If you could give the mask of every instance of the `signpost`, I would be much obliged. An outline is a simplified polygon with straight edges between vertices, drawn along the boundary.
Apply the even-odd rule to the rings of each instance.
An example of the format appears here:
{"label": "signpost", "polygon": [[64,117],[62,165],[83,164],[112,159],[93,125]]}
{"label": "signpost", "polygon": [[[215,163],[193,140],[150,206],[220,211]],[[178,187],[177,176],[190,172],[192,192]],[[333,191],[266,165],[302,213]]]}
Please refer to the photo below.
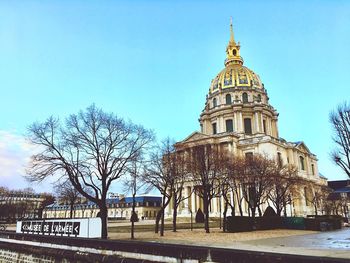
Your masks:
{"label": "signpost", "polygon": [[69,219],[53,220],[49,219],[45,220],[39,220],[17,221],[16,233],[21,233],[34,234],[56,236],[67,236],[93,238],[101,238],[101,218],[83,218],[81,219]]}

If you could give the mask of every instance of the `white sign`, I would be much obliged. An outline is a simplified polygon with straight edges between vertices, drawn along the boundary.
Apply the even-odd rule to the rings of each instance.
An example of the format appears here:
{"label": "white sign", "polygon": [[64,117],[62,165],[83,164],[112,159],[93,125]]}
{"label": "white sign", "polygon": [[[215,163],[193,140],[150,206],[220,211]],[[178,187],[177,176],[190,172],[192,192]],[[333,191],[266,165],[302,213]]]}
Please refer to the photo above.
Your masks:
{"label": "white sign", "polygon": [[83,218],[81,219],[73,219],[51,220],[50,219],[44,220],[39,220],[17,221],[16,233],[38,234],[40,235],[67,236],[77,237],[96,238],[101,238],[101,218]]}

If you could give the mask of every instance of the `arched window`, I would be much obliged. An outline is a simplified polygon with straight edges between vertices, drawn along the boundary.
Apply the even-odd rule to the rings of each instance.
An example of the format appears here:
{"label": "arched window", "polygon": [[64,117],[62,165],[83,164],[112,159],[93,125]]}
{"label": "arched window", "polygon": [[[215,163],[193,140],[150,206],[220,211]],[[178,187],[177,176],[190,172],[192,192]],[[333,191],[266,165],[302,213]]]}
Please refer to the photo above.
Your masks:
{"label": "arched window", "polygon": [[232,103],[231,96],[232,95],[228,94],[226,96],[226,105],[230,105]]}
{"label": "arched window", "polygon": [[261,96],[262,95],[258,94],[257,99],[258,102],[261,102]]}
{"label": "arched window", "polygon": [[244,92],[242,95],[242,99],[243,103],[248,103],[248,94]]}
{"label": "arched window", "polygon": [[213,100],[213,107],[217,107],[217,99],[215,97]]}
{"label": "arched window", "polygon": [[233,52],[233,56],[236,56],[237,52],[236,49],[233,49],[232,54]]}
{"label": "arched window", "polygon": [[300,169],[303,170],[305,170],[305,166],[304,157],[300,156],[299,157],[300,165]]}

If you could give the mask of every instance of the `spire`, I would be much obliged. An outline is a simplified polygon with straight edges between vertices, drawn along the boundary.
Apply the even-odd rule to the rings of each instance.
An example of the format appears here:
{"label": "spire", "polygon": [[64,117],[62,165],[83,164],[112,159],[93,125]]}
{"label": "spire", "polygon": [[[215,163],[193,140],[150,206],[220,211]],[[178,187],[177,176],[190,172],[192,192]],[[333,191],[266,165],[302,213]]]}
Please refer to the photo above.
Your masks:
{"label": "spire", "polygon": [[240,55],[240,42],[236,43],[234,39],[233,25],[232,20],[232,16],[230,19],[230,39],[226,49],[226,52],[227,56],[225,62],[225,66],[231,65],[234,64],[242,65],[243,63],[243,59]]}
{"label": "spire", "polygon": [[232,17],[230,17],[230,42],[231,44],[235,44],[234,38],[233,25],[232,21]]}

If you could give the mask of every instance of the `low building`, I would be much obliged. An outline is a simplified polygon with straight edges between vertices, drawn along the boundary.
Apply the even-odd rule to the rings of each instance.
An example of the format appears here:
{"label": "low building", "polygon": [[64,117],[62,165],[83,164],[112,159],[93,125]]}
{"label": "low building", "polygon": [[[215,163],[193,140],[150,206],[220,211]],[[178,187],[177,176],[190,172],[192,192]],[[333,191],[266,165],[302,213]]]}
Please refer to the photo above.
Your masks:
{"label": "low building", "polygon": [[7,192],[0,195],[0,218],[8,220],[9,219],[13,220],[17,219],[26,218],[36,218],[40,217],[40,215],[42,204],[46,197],[40,194],[20,192]]}
{"label": "low building", "polygon": [[[108,211],[108,219],[130,219],[132,211],[133,197],[115,197],[117,198],[107,199]],[[136,204],[135,211],[139,218],[150,219],[155,218],[157,214],[161,207],[161,197],[155,196],[137,196],[135,200]],[[70,218],[71,209],[69,205],[55,203],[48,206],[44,209],[43,216],[45,218]],[[91,202],[87,202],[84,204],[78,204],[74,205],[73,210],[73,218],[89,218],[98,216],[99,209],[97,205]]]}
{"label": "low building", "polygon": [[333,214],[340,215],[346,218],[350,217],[349,211],[350,203],[350,180],[338,180],[336,181],[329,181],[328,183],[328,187],[332,189],[332,192],[329,194],[328,199],[329,204],[327,213]]}

